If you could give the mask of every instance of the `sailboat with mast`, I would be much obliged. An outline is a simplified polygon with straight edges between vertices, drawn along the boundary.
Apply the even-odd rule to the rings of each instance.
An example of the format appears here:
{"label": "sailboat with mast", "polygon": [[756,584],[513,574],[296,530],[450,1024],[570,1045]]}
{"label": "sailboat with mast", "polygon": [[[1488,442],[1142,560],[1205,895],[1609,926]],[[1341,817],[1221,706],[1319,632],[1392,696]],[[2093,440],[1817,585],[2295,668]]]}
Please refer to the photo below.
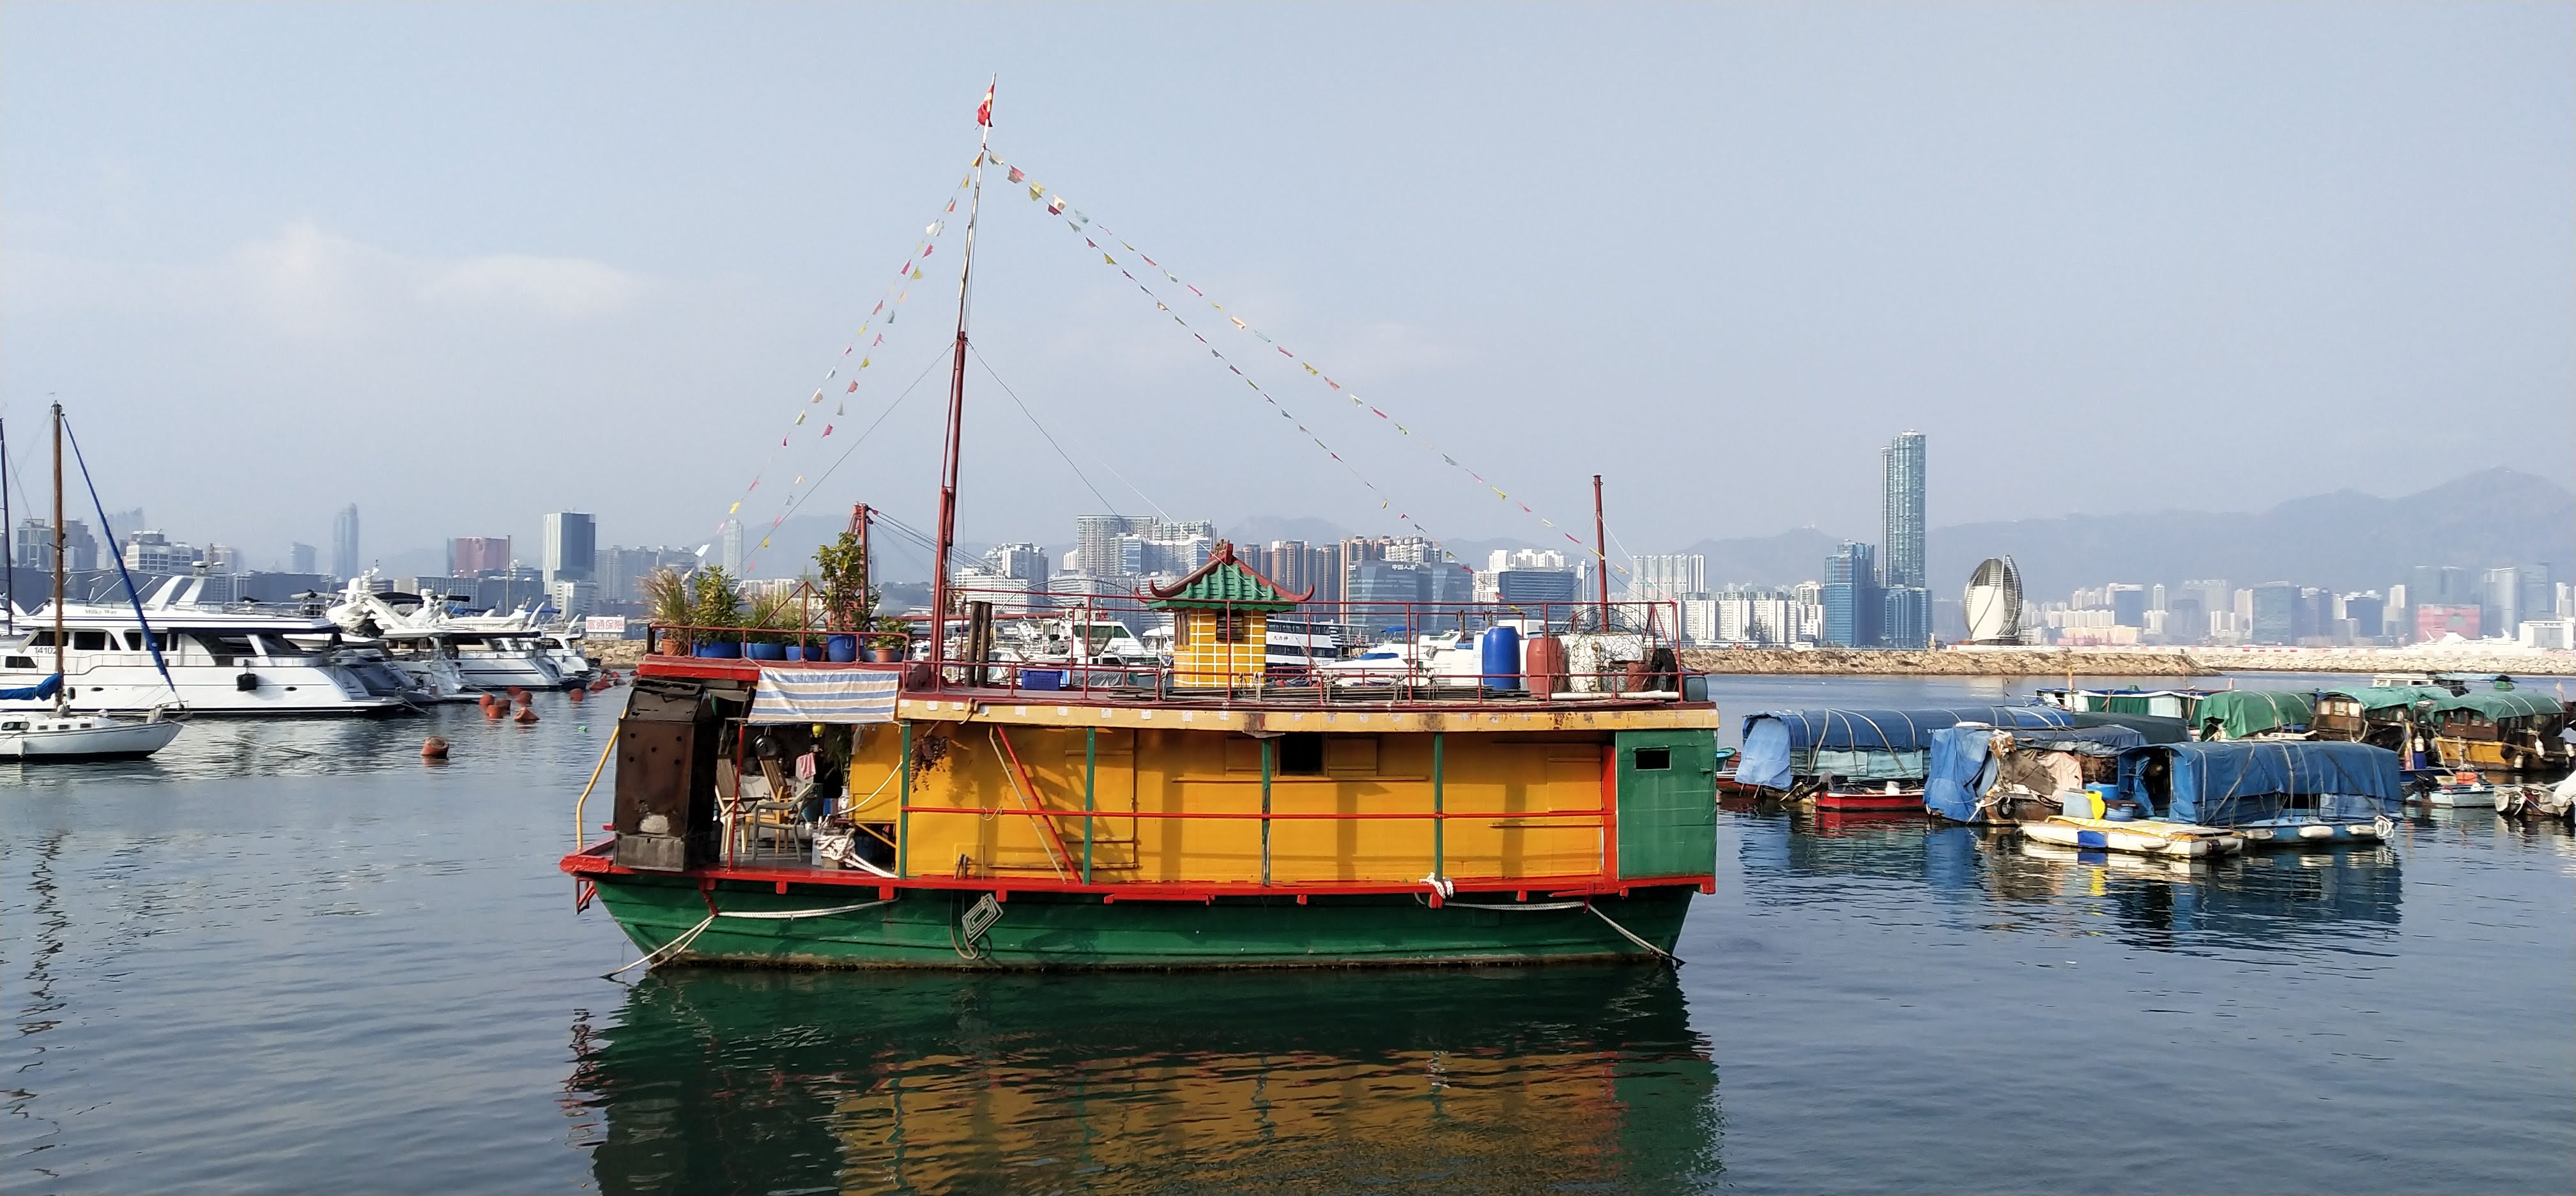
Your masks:
{"label": "sailboat with mast", "polygon": [[[70,643],[65,627],[66,525],[64,517],[63,414],[59,403],[51,407],[53,439],[53,499],[52,673],[36,685],[0,690],[0,702],[52,700],[51,713],[0,712],[0,758],[27,762],[143,758],[161,750],[179,735],[182,725],[157,706],[140,720],[72,711],[66,681],[64,646]],[[10,596],[10,621],[15,622],[14,595]],[[5,469],[5,452],[0,450],[0,469]],[[0,491],[6,491],[6,477],[0,477]],[[130,600],[134,596],[129,578],[127,585]],[[152,635],[147,623],[142,634]]]}
{"label": "sailboat with mast", "polygon": [[[1174,658],[1108,672],[1011,659],[994,634],[998,594],[980,594],[952,579],[977,225],[992,122],[988,89],[972,173],[941,465],[931,604],[918,652],[858,663],[814,649],[754,657],[775,630],[653,624],[629,703],[591,781],[615,758],[610,836],[592,842],[588,786],[574,802],[575,849],[561,860],[583,906],[598,899],[644,955],[628,967],[697,962],[790,966],[1076,969],[1670,961],[1686,914],[1715,884],[1715,704],[1673,661],[1679,612],[1663,601],[1588,601],[1337,603],[1273,580],[1221,540],[1196,570],[1106,603],[1171,618]],[[1267,648],[1272,616],[1298,627],[1372,621],[1479,633],[1485,651],[1472,671],[1407,673],[1361,691],[1305,670],[1273,671]],[[1086,600],[1077,626],[1114,617]]]}

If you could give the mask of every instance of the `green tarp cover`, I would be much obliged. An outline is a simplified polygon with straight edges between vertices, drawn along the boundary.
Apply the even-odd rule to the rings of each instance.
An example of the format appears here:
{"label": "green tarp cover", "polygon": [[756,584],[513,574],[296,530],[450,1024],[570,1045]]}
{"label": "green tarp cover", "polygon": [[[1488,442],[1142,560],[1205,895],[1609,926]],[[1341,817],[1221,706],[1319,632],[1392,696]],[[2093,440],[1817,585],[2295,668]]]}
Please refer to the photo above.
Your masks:
{"label": "green tarp cover", "polygon": [[2452,695],[2447,689],[2433,686],[2387,686],[2383,687],[2356,687],[2321,691],[2327,696],[2354,700],[2368,712],[2398,707],[2414,707],[2420,703],[2433,702],[2449,699]]}
{"label": "green tarp cover", "polygon": [[2313,713],[2311,698],[2292,691],[2228,690],[2209,694],[2200,701],[2193,721],[2202,725],[2216,719],[2228,738],[2239,739],[2289,726],[2304,726],[2310,723]]}
{"label": "green tarp cover", "polygon": [[2151,714],[2150,704],[2153,699],[2148,695],[2140,694],[2134,695],[2120,694],[2105,696],[2102,708],[2104,712],[2122,714]]}
{"label": "green tarp cover", "polygon": [[2552,716],[2562,713],[2564,708],[2553,695],[2518,691],[2474,691],[2463,695],[2444,695],[2434,708],[2435,712],[2464,709],[2477,711],[2491,721],[2536,716]]}

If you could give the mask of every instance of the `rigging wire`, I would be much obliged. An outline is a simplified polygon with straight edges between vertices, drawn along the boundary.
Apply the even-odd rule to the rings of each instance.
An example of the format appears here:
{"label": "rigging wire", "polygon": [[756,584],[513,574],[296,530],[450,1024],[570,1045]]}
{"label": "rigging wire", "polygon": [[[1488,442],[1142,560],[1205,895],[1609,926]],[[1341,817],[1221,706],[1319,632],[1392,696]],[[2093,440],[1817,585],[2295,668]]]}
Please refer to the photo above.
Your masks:
{"label": "rigging wire", "polygon": [[[1492,492],[1499,500],[1519,506],[1522,511],[1588,554],[1601,556],[1606,571],[1624,575],[1630,571],[1608,560],[1606,554],[1596,552],[1570,531],[1529,506],[1526,500],[1517,500],[1477,472],[1431,443],[1381,408],[1361,399],[1302,357],[1238,316],[1198,287],[1187,282],[1123,237],[1102,225],[1095,224],[1090,217],[1068,205],[1062,193],[1058,191],[1046,205],[1047,214],[1065,218],[1068,227],[1094,250],[1102,249],[1085,231],[1084,225],[1092,225],[1099,234],[1110,238],[1175,284],[1189,290],[1193,296],[1207,303],[1241,331],[1263,342],[1336,392],[1350,398],[1355,405],[1368,411],[1394,427],[1399,433],[1422,444],[1425,450],[1440,458],[1446,464],[1465,474],[1483,488]],[[1174,310],[1132,273],[1103,251],[1103,264],[1119,269],[1120,273],[1153,299],[1160,310],[1170,313]],[[1046,187],[1030,179],[1030,195],[1033,201],[1046,193]],[[1011,167],[1011,177],[1014,182],[1022,181],[1026,174],[1021,168]],[[1265,390],[1254,383],[1254,389],[1276,405]],[[1317,444],[1340,461],[1339,456],[1317,439]],[[1211,350],[1221,362],[1227,359],[1211,345]],[[1175,320],[1188,329],[1188,324],[1173,312]],[[1006,166],[996,154],[992,161]],[[1362,485],[1369,485],[1367,478],[1361,477]],[[1417,523],[1416,531],[1423,531]]]}
{"label": "rigging wire", "polygon": [[970,344],[969,349],[978,362],[1019,408],[1032,425],[1110,514],[1119,515],[1117,508],[1092,482],[1049,430],[1037,418],[1028,406],[998,374],[977,347]]}
{"label": "rigging wire", "polygon": [[[897,410],[952,350],[952,346],[942,345],[939,351],[916,377],[844,450],[806,490],[803,496],[794,500],[786,511],[773,524],[773,528],[798,512],[820,489],[821,483],[845,463],[855,450]],[[749,564],[758,557],[756,551],[745,558],[745,572],[749,571]]]}

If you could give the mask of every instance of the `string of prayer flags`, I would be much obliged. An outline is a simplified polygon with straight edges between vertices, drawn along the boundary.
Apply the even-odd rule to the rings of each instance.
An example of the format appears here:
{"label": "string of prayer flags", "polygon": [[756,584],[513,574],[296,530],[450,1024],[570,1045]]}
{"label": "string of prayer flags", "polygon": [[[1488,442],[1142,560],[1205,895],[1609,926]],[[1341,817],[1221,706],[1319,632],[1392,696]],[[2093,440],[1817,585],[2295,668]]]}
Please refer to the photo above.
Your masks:
{"label": "string of prayer flags", "polygon": [[[1161,311],[1171,313],[1175,322],[1211,351],[1212,358],[1244,381],[1247,387],[1336,463],[1340,464],[1360,485],[1380,500],[1380,510],[1395,512],[1390,496],[1314,433],[1288,409],[1169,306],[1146,284],[1122,268],[1120,272]],[[1428,539],[1438,538],[1404,512],[1396,512],[1396,519]],[[1074,211],[1067,224],[1078,236],[1089,219]],[[1060,193],[1055,204],[1048,205],[1049,214],[1065,215]],[[1120,265],[1113,256],[1102,250],[1103,263],[1115,268]],[[1016,183],[1025,177],[1018,167],[1011,167],[1011,180]],[[1032,200],[1044,192],[1043,185],[1031,184]],[[1100,250],[1098,243],[1085,236],[1085,245],[1094,250]],[[1134,247],[1121,240],[1120,244],[1134,253]],[[998,155],[991,156],[995,164],[1002,164]]]}
{"label": "string of prayer flags", "polygon": [[[843,361],[854,354],[860,357],[840,393],[844,396],[858,392],[861,372],[871,367],[872,358],[859,350],[884,344],[885,335],[877,331],[872,341],[869,335],[881,317],[890,326],[908,298],[908,282],[922,278],[920,264],[934,252],[947,226],[944,218],[935,218],[922,227],[923,234],[840,354],[836,355],[821,380],[826,383],[840,379]],[[818,386],[799,405],[779,442],[726,511],[728,519],[739,513],[783,452],[792,448],[797,429],[805,425],[811,409],[821,403],[828,387]],[[941,209],[942,215],[955,212],[959,197],[952,194]],[[960,181],[957,190],[969,188],[975,178],[971,169]],[[834,415],[846,415],[846,399],[836,403]],[[815,439],[830,435],[833,425],[827,423]],[[791,492],[784,501],[792,506],[796,496]],[[803,478],[800,474],[793,486],[802,486]]]}
{"label": "string of prayer flags", "polygon": [[[1501,501],[1513,505],[1585,552],[1599,557],[1599,552],[1527,505],[1511,498],[1507,492],[1453,456],[1442,451],[1379,407],[1369,404],[1345,389],[1342,384],[1315,365],[1234,313],[1228,312],[1223,304],[1198,287],[1188,282],[1125,238],[1064,205],[1060,192],[1047,209],[1051,215],[1070,215],[1068,226],[1089,248],[1100,249],[1097,241],[1085,231],[1086,226],[1107,237],[1160,273],[1172,284],[1182,287],[1220,313],[1236,328],[1271,346],[1282,356],[1296,362],[1307,375],[1317,379],[1333,391],[1350,395],[1355,405],[1369,412],[1394,429],[1403,437],[1421,445],[1451,468],[1467,476],[1482,489],[1490,491]],[[1156,302],[1156,310],[1168,312],[1172,309],[1131,273],[1121,268],[1120,273]],[[1014,183],[1022,181],[1026,176],[1020,167],[1012,166],[1010,170]],[[1043,186],[1031,183],[1032,199],[1044,191]],[[1104,251],[1103,262],[1114,267],[1118,262]],[[1187,322],[1174,313],[1174,319],[1186,328]],[[999,155],[991,157],[996,164],[1002,163]]]}

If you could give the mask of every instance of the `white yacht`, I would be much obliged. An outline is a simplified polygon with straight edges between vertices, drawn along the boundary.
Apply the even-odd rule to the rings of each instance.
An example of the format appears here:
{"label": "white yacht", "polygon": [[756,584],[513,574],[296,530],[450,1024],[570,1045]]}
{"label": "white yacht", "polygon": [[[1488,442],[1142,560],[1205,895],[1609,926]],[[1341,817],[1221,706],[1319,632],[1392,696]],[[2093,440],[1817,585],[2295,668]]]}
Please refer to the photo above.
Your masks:
{"label": "white yacht", "polygon": [[456,700],[471,691],[561,689],[568,683],[540,641],[540,635],[520,616],[450,616],[440,603],[413,595],[373,591],[374,571],[369,571],[352,580],[325,613],[330,624],[344,633],[383,643],[389,662],[424,687],[440,692],[437,700]]}
{"label": "white yacht", "polygon": [[[389,669],[346,651],[337,625],[315,616],[157,604],[149,616],[170,676],[166,685],[132,604],[66,603],[62,611],[68,650],[62,652],[63,706],[73,712],[141,714],[174,705],[192,715],[366,715],[410,711],[409,684]],[[18,632],[0,637],[0,690],[34,686],[57,669],[51,606],[18,618]],[[52,700],[0,700],[0,712],[53,714]]]}

